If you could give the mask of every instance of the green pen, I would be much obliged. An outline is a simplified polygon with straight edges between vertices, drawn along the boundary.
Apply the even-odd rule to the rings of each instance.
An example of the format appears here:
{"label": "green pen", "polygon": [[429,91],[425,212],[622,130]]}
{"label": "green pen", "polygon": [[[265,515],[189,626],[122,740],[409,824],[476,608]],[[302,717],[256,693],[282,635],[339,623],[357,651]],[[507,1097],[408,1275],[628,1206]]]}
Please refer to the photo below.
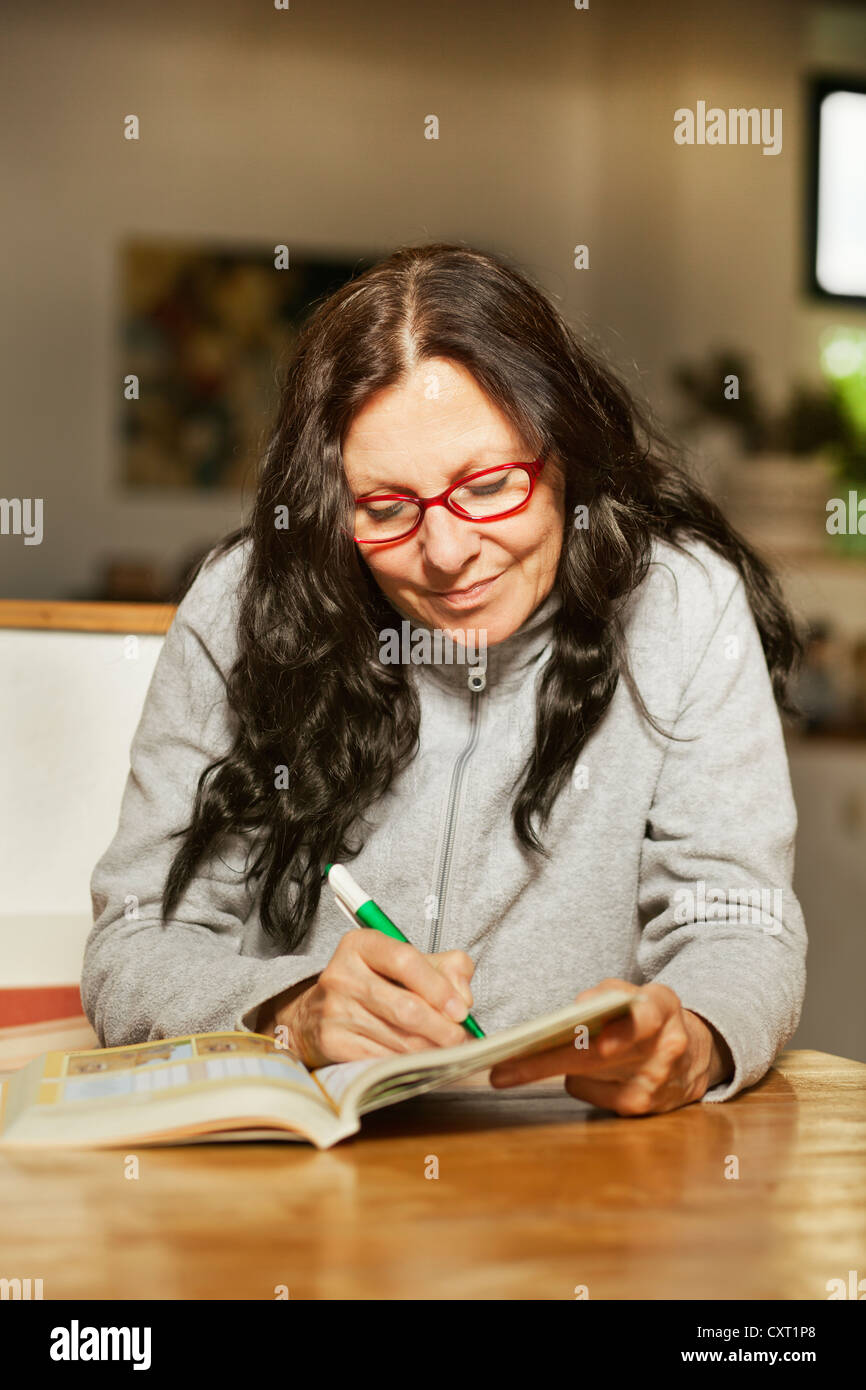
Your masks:
{"label": "green pen", "polygon": [[[359,886],[343,866],[326,864],[325,875],[340,907],[355,924],[374,929],[397,940],[410,944],[405,936],[370,897]],[[485,1035],[470,1013],[461,1024],[473,1037],[482,1039]]]}

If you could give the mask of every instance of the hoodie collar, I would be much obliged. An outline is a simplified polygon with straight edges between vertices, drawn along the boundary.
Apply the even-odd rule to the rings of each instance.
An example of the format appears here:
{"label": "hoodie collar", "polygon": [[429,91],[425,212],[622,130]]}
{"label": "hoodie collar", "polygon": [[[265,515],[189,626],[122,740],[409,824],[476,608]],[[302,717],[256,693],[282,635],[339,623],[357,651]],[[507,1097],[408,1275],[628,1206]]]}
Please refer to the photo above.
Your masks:
{"label": "hoodie collar", "polygon": [[[497,691],[514,689],[525,677],[526,671],[538,661],[552,640],[555,615],[562,602],[558,588],[555,584],[550,593],[509,637],[494,645],[484,645],[482,628],[473,635],[471,622],[465,623],[470,635],[465,649],[454,641],[450,650],[442,632],[409,618],[399,610],[401,659],[410,661],[413,669],[422,679],[434,681],[438,686],[460,696],[468,696],[471,690]],[[461,625],[455,618],[454,629]]]}

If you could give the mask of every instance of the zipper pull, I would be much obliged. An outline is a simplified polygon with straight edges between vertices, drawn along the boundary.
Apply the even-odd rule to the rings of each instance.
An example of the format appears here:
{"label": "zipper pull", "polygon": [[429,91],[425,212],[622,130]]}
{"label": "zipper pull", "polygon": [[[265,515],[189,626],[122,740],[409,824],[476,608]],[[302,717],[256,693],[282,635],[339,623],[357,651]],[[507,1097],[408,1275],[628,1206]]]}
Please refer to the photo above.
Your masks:
{"label": "zipper pull", "polygon": [[469,674],[467,683],[470,691],[474,693],[480,692],[484,690],[486,686],[486,657],[478,665],[471,668]]}

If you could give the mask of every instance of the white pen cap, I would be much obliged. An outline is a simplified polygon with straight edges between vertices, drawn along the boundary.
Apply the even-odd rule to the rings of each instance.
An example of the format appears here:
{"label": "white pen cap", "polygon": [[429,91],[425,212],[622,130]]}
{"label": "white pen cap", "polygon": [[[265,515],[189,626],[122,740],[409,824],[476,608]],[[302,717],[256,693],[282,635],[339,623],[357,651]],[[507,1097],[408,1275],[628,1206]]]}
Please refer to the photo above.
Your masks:
{"label": "white pen cap", "polygon": [[358,909],[362,904],[371,900],[369,894],[364,892],[355,881],[344,866],[337,864],[333,864],[328,874],[328,882],[340,902],[352,912]]}

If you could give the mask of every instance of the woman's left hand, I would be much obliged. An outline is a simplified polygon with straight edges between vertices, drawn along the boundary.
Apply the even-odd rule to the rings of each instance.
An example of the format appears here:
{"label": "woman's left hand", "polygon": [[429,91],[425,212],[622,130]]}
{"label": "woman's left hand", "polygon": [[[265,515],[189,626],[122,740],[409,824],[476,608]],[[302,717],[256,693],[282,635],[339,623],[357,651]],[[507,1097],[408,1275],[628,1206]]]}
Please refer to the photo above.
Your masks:
{"label": "woman's left hand", "polygon": [[640,987],[620,979],[608,979],[575,997],[579,1003],[613,987],[635,994],[630,1014],[608,1023],[581,1048],[572,1043],[522,1059],[500,1063],[491,1068],[490,1083],[499,1088],[564,1074],[566,1090],[574,1097],[627,1117],[669,1111],[699,1100],[707,1090],[733,1073],[733,1062],[724,1039],[699,1016],[683,1008],[675,991],[655,982]]}

